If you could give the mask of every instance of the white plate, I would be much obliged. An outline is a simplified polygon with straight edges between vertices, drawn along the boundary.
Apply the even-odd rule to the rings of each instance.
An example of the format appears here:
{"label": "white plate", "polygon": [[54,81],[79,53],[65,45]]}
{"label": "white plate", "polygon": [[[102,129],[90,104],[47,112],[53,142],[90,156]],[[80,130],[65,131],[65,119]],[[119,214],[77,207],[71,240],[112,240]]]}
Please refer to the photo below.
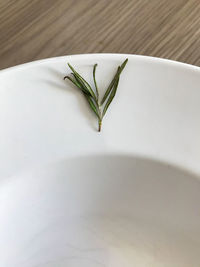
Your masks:
{"label": "white plate", "polygon": [[[107,54],[95,54],[61,57],[39,61],[7,69],[0,72],[0,219],[0,267],[94,267],[98,266],[115,267],[150,266],[157,267],[198,267],[200,263],[200,179],[200,71],[198,67],[160,59],[140,56]],[[90,81],[93,63],[98,63],[97,78],[102,93],[108,84],[117,67],[127,56],[129,61],[121,76],[117,94],[103,121],[103,127],[100,135],[96,130],[96,119],[89,109],[81,94],[68,82],[62,79],[68,73],[67,62],[69,62]]]}

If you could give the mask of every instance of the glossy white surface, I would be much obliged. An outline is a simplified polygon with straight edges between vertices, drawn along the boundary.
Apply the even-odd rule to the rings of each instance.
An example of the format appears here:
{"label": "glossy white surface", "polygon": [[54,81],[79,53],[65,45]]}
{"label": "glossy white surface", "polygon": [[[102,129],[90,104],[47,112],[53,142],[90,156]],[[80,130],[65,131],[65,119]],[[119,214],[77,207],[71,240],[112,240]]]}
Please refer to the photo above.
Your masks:
{"label": "glossy white surface", "polygon": [[200,171],[200,70],[196,67],[160,59],[128,55],[129,62],[121,77],[117,94],[103,122],[103,128],[100,134],[95,131],[96,119],[88,108],[81,94],[62,78],[69,72],[65,62],[69,62],[90,80],[93,63],[98,62],[97,79],[101,88],[105,88],[118,65],[125,59],[127,55],[100,55],[96,54],[55,58],[15,67],[0,72],[0,147],[0,262],[2,267],[76,267],[106,266],[111,267],[147,266],[160,267],[195,267],[200,265],[200,183],[199,179]]}

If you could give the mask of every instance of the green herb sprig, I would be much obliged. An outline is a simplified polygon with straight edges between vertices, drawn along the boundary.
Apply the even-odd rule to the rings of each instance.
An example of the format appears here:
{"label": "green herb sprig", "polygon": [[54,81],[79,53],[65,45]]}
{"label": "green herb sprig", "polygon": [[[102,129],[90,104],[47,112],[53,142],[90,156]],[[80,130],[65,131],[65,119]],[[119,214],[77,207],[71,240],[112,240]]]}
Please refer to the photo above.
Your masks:
{"label": "green herb sprig", "polygon": [[99,95],[99,91],[96,80],[96,71],[97,65],[96,63],[93,67],[93,78],[95,90],[92,89],[92,86],[77,72],[68,62],[68,65],[71,70],[72,71],[71,76],[65,76],[63,80],[67,79],[71,81],[83,94],[89,105],[92,111],[94,112],[98,119],[98,131],[100,132],[101,130],[103,117],[105,116],[106,112],[112,101],[115,96],[118,87],[120,75],[122,72],[128,61],[128,59],[126,59],[122,64],[121,66],[118,66],[117,71],[109,85],[101,101],[100,102]]}

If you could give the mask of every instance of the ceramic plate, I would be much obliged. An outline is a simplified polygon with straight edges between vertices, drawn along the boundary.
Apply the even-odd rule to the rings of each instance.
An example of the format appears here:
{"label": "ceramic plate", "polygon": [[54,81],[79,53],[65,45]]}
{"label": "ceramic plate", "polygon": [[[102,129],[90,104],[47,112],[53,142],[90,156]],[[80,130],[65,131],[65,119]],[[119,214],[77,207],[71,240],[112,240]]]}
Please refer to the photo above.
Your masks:
{"label": "ceramic plate", "polygon": [[[30,63],[4,70],[0,72],[0,214],[0,266],[5,267],[130,267],[134,266],[147,267],[198,267],[200,263],[200,130],[200,71],[198,67],[157,58],[130,55],[110,54],[92,54],[54,58]],[[117,68],[128,57],[129,61],[121,76],[117,93],[104,119],[101,133],[97,133],[97,122],[80,92],[67,81],[62,80],[64,76],[70,72],[66,62],[70,63],[92,84],[92,66],[98,62],[97,79],[102,96]]]}

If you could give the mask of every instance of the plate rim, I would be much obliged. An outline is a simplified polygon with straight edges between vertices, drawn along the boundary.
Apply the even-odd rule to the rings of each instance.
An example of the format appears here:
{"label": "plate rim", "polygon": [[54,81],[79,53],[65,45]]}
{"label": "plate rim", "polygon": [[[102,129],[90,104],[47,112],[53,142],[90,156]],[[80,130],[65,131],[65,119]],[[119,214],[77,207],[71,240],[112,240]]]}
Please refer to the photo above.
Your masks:
{"label": "plate rim", "polygon": [[0,75],[8,72],[22,70],[32,66],[36,67],[42,64],[43,64],[54,61],[62,60],[66,58],[76,59],[81,58],[81,59],[85,57],[90,58],[97,57],[110,59],[114,59],[118,58],[120,59],[123,57],[129,57],[145,61],[167,65],[170,65],[176,67],[181,68],[200,73],[200,67],[198,66],[182,62],[170,59],[158,57],[149,56],[145,55],[132,54],[120,53],[88,53],[84,54],[79,54],[65,55],[35,60],[28,62],[12,66],[7,68],[1,69],[0,70]]}

